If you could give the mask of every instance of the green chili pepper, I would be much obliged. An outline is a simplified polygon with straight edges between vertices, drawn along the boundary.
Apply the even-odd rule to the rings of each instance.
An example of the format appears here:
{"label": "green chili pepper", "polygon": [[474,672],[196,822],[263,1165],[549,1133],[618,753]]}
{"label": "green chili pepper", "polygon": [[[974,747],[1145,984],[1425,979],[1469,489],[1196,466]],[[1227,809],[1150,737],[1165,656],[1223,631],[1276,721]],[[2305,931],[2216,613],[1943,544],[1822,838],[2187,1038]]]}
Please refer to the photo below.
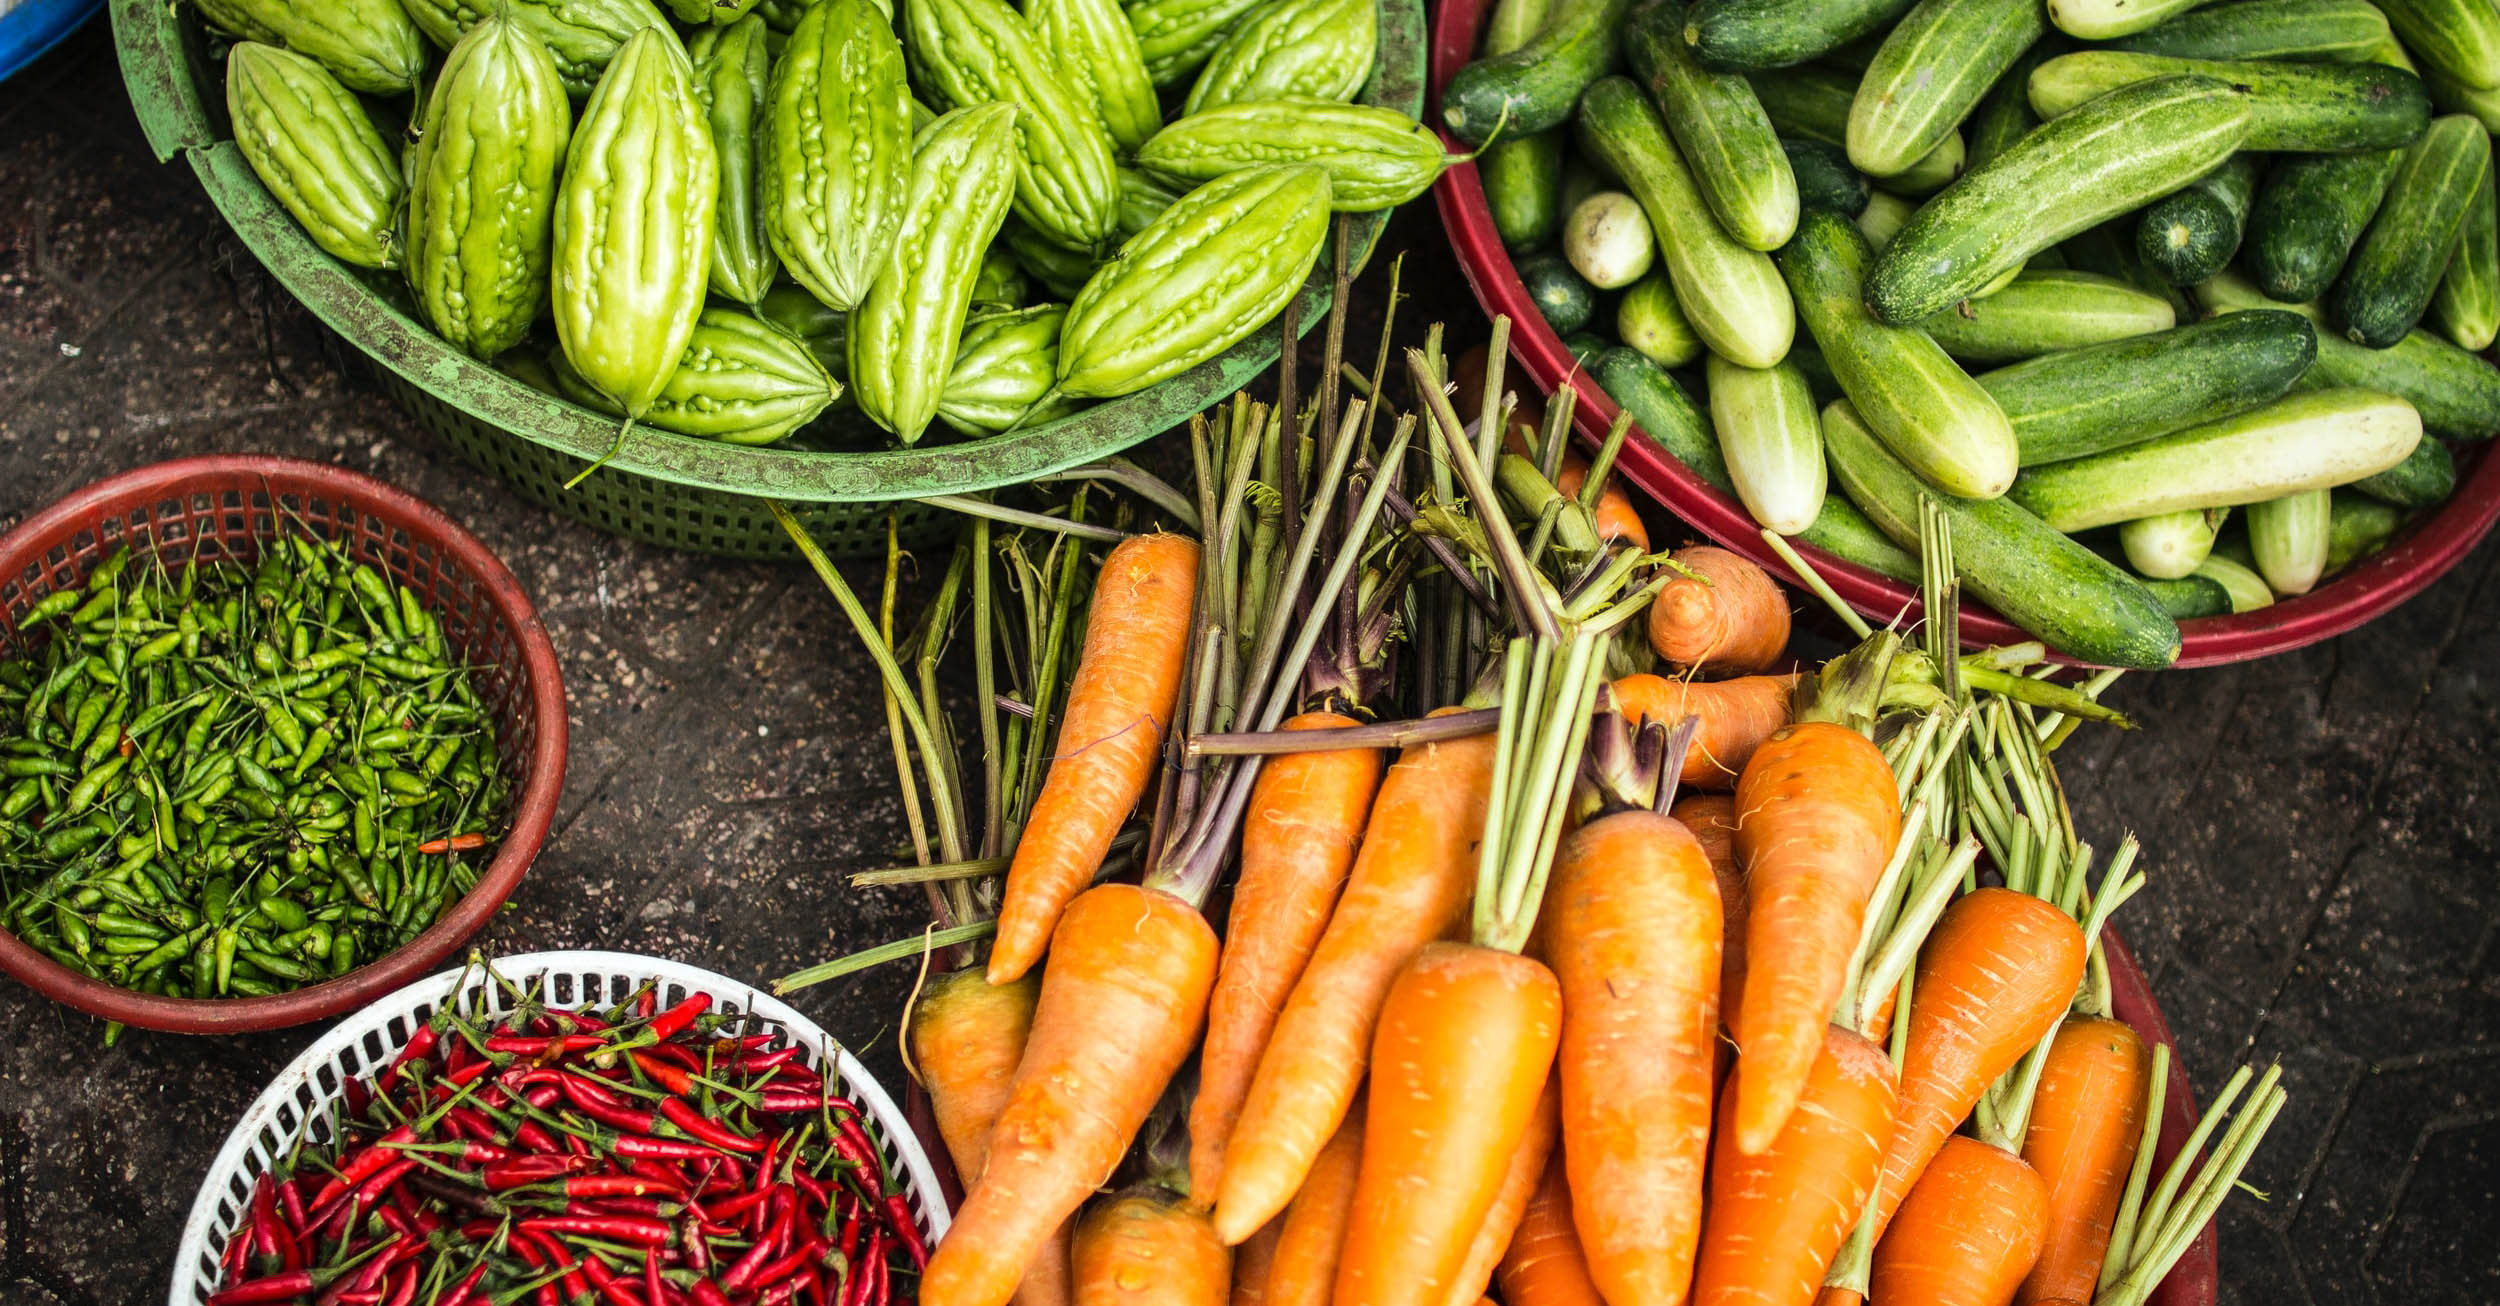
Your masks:
{"label": "green chili pepper", "polygon": [[61,590],[49,594],[31,606],[24,618],[18,622],[18,628],[23,631],[59,616],[75,611],[83,601],[80,594],[73,590]]}

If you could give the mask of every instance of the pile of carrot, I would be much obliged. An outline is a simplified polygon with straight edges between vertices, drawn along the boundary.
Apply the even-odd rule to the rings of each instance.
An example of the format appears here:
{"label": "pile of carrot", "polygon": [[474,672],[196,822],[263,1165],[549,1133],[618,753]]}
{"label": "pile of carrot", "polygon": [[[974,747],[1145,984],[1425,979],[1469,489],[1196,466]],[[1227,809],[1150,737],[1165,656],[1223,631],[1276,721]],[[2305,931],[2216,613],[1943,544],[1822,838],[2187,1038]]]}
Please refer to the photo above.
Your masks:
{"label": "pile of carrot", "polygon": [[2132,839],[2104,859],[2076,835],[2049,756],[2082,723],[2120,719],[2097,701],[2110,677],[2067,686],[2025,671],[2037,649],[1960,653],[1947,536],[1931,521],[1926,622],[1911,634],[1855,626],[1858,643],[1817,666],[1796,660],[1789,594],[1745,557],[1706,545],[1660,553],[1607,478],[1624,426],[1584,463],[1566,454],[1570,392],[1532,414],[1501,387],[1501,323],[1485,361],[1449,384],[1435,331],[1395,375],[1384,343],[1368,376],[1329,358],[1316,394],[1232,408],[1192,427],[1193,493],[1126,478],[1148,503],[1094,571],[1065,693],[1024,685],[1032,740],[1056,726],[1038,782],[978,861],[931,868],[996,900],[988,958],[925,982],[908,1044],[967,1195],[916,1288],[929,1305],[1590,1306],[2057,1303],[2138,1306],[2212,1217],[2282,1102],[2275,1075],[2242,1071],[2175,1155],[2158,1150],[2169,1057],[2112,1012],[2103,940],[2111,914],[2143,884]]}

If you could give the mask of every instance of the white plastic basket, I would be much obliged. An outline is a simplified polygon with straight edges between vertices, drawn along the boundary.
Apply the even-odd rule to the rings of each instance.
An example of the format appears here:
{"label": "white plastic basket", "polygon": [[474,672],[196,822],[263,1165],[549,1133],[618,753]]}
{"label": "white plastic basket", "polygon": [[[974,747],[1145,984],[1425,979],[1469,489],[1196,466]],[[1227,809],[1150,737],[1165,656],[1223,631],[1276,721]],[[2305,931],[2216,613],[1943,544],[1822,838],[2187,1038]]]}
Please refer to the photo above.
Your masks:
{"label": "white plastic basket", "polygon": [[[216,1157],[195,1201],[179,1246],[168,1306],[200,1306],[219,1285],[219,1256],[243,1216],[256,1178],[304,1137],[317,1144],[337,1136],[337,1115],[347,1083],[379,1072],[457,987],[460,1006],[484,1014],[509,1010],[508,996],[480,967],[444,972],[409,984],[341,1022],[289,1064],[247,1110]],[[855,1100],[869,1116],[868,1130],[896,1178],[923,1235],[934,1246],[950,1219],[928,1158],[897,1105],[851,1053],[812,1022],[772,996],[707,970],[651,957],[602,951],[560,951],[519,955],[490,961],[495,974],[525,990],[543,978],[546,1002],[560,1006],[610,1005],[653,983],[663,1008],[697,992],[710,995],[714,1012],[749,1014],[778,1027],[802,1049],[801,1058],[827,1077],[828,1089]]]}

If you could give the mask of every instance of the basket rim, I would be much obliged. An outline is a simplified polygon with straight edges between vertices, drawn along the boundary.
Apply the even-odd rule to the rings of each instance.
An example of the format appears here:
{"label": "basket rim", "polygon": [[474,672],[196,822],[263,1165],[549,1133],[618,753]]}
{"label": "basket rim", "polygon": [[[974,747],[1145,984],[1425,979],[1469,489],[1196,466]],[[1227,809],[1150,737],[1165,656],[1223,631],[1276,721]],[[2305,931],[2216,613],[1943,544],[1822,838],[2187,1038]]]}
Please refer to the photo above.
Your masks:
{"label": "basket rim", "polygon": [[135,496],[177,496],[202,476],[242,474],[290,478],[369,503],[396,526],[429,539],[475,580],[514,637],[537,731],[529,780],[515,799],[512,826],[475,886],[418,937],[336,978],[269,997],[193,999],[139,993],[78,974],[0,929],[0,969],[46,997],[98,1017],[164,1033],[217,1034],[273,1030],[334,1016],[401,985],[436,965],[484,926],[515,889],[543,845],[561,799],[569,724],[560,670],[547,630],[516,578],[488,548],[441,510],[371,475],[328,464],[268,454],[202,455],[150,464],[87,484],[25,518],[0,538],[0,577],[17,575],[36,542],[79,523],[108,503]]}
{"label": "basket rim", "polygon": [[[718,998],[736,998],[747,1011],[782,1026],[794,1040],[813,1046],[877,1124],[898,1158],[907,1185],[923,1197],[924,1230],[931,1245],[950,1227],[951,1215],[924,1145],[900,1106],[841,1040],[764,989],[688,963],[648,955],[602,950],[548,950],[486,959],[484,966],[466,966],[425,975],[371,1000],[292,1059],[240,1114],[201,1182],[179,1240],[167,1306],[200,1306],[205,1296],[185,1270],[201,1263],[216,1219],[220,1180],[239,1171],[249,1173],[247,1156],[254,1138],[282,1105],[292,1105],[297,1088],[317,1084],[316,1073],[366,1036],[386,1029],[390,1020],[490,983],[486,967],[510,981],[567,969],[673,982]],[[312,1115],[298,1122],[297,1134],[311,1127]],[[392,1041],[389,1052],[405,1045]]]}
{"label": "basket rim", "polygon": [[[162,161],[184,154],[226,223],[291,295],[362,353],[463,417],[516,439],[666,483],[737,494],[822,503],[871,502],[977,492],[1022,483],[1124,450],[1171,428],[1253,380],[1280,356],[1276,333],[1264,326],[1220,355],[1162,383],[1005,436],[934,445],[854,451],[824,451],[727,444],[638,425],[620,435],[617,419],[544,394],[453,348],[324,251],[275,203],[230,139],[219,137],[182,42],[183,24],[195,20],[158,0],[112,0],[111,15],[125,81],[153,148]],[[1361,99],[1417,115],[1424,101],[1426,30],[1423,0],[1381,0],[1379,52]],[[1305,334],[1325,318],[1335,278],[1332,260],[1325,255],[1294,298],[1297,334]],[[1347,266],[1360,269],[1387,223],[1389,211],[1347,215]]]}

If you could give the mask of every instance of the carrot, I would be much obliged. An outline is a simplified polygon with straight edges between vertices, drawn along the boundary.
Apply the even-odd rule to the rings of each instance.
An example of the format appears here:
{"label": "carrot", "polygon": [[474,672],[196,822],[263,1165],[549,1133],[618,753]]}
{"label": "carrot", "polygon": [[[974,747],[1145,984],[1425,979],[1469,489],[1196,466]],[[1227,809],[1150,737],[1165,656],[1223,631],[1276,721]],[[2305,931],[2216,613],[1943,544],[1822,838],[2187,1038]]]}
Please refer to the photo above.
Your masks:
{"label": "carrot", "polygon": [[1217,947],[1213,932],[1190,903],[1154,889],[1108,883],[1080,894],[1062,914],[1053,938],[1054,961],[1043,978],[1027,1048],[991,1136],[987,1163],[926,1268],[919,1295],[926,1306],[1002,1306],[1013,1294],[1025,1267],[1058,1227],[1110,1175],[1168,1083],[1193,1048],[1214,976]]}
{"label": "carrot", "polygon": [[[1597,533],[1600,539],[1628,543],[1645,553],[1650,549],[1650,538],[1645,526],[1619,478],[1611,477],[1601,489],[1593,511]],[[1556,476],[1556,487],[1563,495],[1575,497],[1580,493],[1590,466],[1587,460],[1576,452],[1566,452]]]}
{"label": "carrot", "polygon": [[1556,858],[1544,906],[1551,920],[1550,958],[1564,996],[1564,1024],[1559,1062],[1564,1140],[1575,1224],[1591,1276],[1610,1303],[1674,1302],[1690,1282],[1708,1156],[1717,1036],[1722,922],[1718,892],[1708,858],[1691,832],[1673,818],[1637,808],[1601,817],[1566,838]]}
{"label": "carrot", "polygon": [[1769,1147],[1751,1154],[1737,1146],[1734,1095],[1722,1098],[1711,1163],[1710,1189],[1692,1295],[1695,1306],[1806,1306],[1814,1301],[1827,1269],[1863,1209],[1878,1179],[1882,1145],[1896,1100],[1892,1068],[1881,1049],[1861,1036],[1826,1024],[1820,1048],[1799,1097],[1799,1103]]}
{"label": "carrot", "polygon": [[1695,575],[1680,575],[1666,584],[1651,604],[1648,629],[1652,646],[1662,660],[1679,671],[1716,676],[1739,676],[1762,672],[1778,661],[1786,649],[1791,627],[1787,598],[1762,567],[1730,551],[1705,545],[1675,551],[1673,560]]}
{"label": "carrot", "polygon": [[1761,743],[1789,722],[1796,676],[1753,676],[1718,682],[1697,682],[1643,673],[1617,679],[1611,688],[1621,712],[1636,723],[1654,721],[1672,727],[1687,716],[1696,716],[1700,722],[1679,774],[1680,785],[1710,790],[1730,790]]}
{"label": "carrot", "polygon": [[1269,1280],[1282,1226],[1281,1218],[1264,1227],[1234,1251],[1234,1259],[1230,1306],[1266,1306]]}
{"label": "carrot", "polygon": [[1952,902],[1929,935],[1915,970],[1902,1067],[1899,1106],[1885,1151],[1883,1181],[1875,1202],[1878,1237],[1933,1157],[1987,1089],[2050,1031],[2075,997],[2084,970],[2086,947],[2082,930],[2073,919],[2044,899],[2002,888],[1981,888]]}
{"label": "carrot", "polygon": [[2044,1061],[2023,1144],[2023,1155],[2047,1185],[2047,1226],[2040,1257],[2015,1298],[2022,1305],[2089,1301],[2095,1290],[2117,1210],[2141,1130],[2149,1069],[2146,1045],[2130,1026],[2101,1018],[2071,1018],[2058,1030]]}
{"label": "carrot", "polygon": [[1497,1275],[1506,1306],[1605,1306],[1589,1273],[1572,1218],[1571,1201],[1563,1160],[1559,1155],[1550,1159],[1539,1186],[1523,1213]]}
{"label": "carrot", "polygon": [[978,1178],[984,1167],[991,1128],[1007,1100],[1016,1067],[1023,1055],[1040,986],[1037,976],[993,986],[981,971],[967,968],[931,980],[912,1010],[909,1032],[913,1066],[929,1096],[939,1131],[959,1176],[967,1184]]}
{"label": "carrot", "polygon": [[1736,1144],[1741,1151],[1759,1152],[1777,1137],[1814,1065],[1860,933],[1867,903],[1901,833],[1896,779],[1882,754],[1865,736],[1840,725],[1811,721],[1777,731],[1753,754],[1738,784],[1736,847],[1748,875],[1747,956],[1770,964],[1750,969],[1732,1028],[1739,1055],[1734,1075]]}
{"label": "carrot", "polygon": [[1513,1239],[1557,1145],[1559,1128],[1557,1086],[1550,1075],[1527,1133],[1513,1153],[1489,1211],[1470,1244],[1467,1258],[1447,1298],[1449,1306],[1465,1306],[1483,1297]]}
{"label": "carrot", "polygon": [[1515,1152],[1530,1128],[1559,1040],[1562,996],[1553,974],[1542,964],[1496,947],[1436,941],[1424,946],[1397,976],[1382,1004],[1371,1059],[1370,1102],[1362,1162],[1333,1299],[1336,1306],[1440,1306],[1454,1289],[1476,1231],[1482,1227]]}
{"label": "carrot", "polygon": [[1363,1147],[1365,1113],[1359,1100],[1319,1155],[1283,1216],[1268,1282],[1267,1306],[1328,1306],[1350,1216]]}
{"label": "carrot", "polygon": [[1694,794],[1677,800],[1669,813],[1689,830],[1708,858],[1719,892],[1722,918],[1721,969],[1718,1010],[1723,1021],[1731,1016],[1739,1004],[1747,963],[1745,948],[1749,898],[1746,880],[1735,854],[1736,811],[1732,797],[1719,794]]}
{"label": "carrot", "polygon": [[994,984],[1018,979],[1040,959],[1063,908],[1087,886],[1152,774],[1174,712],[1195,598],[1199,546],[1184,536],[1158,534],[1130,538],[1111,550],[1098,576],[1079,665],[1068,688],[1053,762],[1034,802],[1010,865],[987,973]]}
{"label": "carrot", "polygon": [[1480,736],[1409,747],[1383,778],[1341,900],[1276,1023],[1227,1146],[1214,1217],[1218,1233],[1235,1245],[1284,1208],[1360,1089],[1375,1027],[1391,982],[1417,951],[1458,921],[1471,891],[1496,746],[1493,736]]}
{"label": "carrot", "polygon": [[[2028,1163],[2004,1149],[1965,1136],[1949,1137],[1896,1212],[1873,1254],[1869,1297],[1878,1303],[1919,1303],[1923,1306],[2005,1306],[2033,1266],[2042,1248],[2042,1232],[2048,1218],[2048,1188]],[[1914,1027],[1920,1019],[1914,1002],[1911,1018]],[[1926,995],[1914,987],[1922,1004]]]}
{"label": "carrot", "polygon": [[[1382,755],[1376,748],[1283,754],[1267,761],[1252,789],[1241,835],[1240,864],[1200,1065],[1200,1083],[1190,1112],[1190,1192],[1200,1203],[1211,1203],[1220,1187],[1224,1150],[1275,1022],[1319,939],[1351,866],[1382,771]],[[1360,723],[1336,713],[1313,712],[1285,721],[1285,730],[1347,728]]]}
{"label": "carrot", "polygon": [[1226,1306],[1231,1292],[1232,1250],[1217,1239],[1204,1216],[1162,1190],[1141,1186],[1094,1207],[1077,1226],[1073,1250],[1076,1306]]}

